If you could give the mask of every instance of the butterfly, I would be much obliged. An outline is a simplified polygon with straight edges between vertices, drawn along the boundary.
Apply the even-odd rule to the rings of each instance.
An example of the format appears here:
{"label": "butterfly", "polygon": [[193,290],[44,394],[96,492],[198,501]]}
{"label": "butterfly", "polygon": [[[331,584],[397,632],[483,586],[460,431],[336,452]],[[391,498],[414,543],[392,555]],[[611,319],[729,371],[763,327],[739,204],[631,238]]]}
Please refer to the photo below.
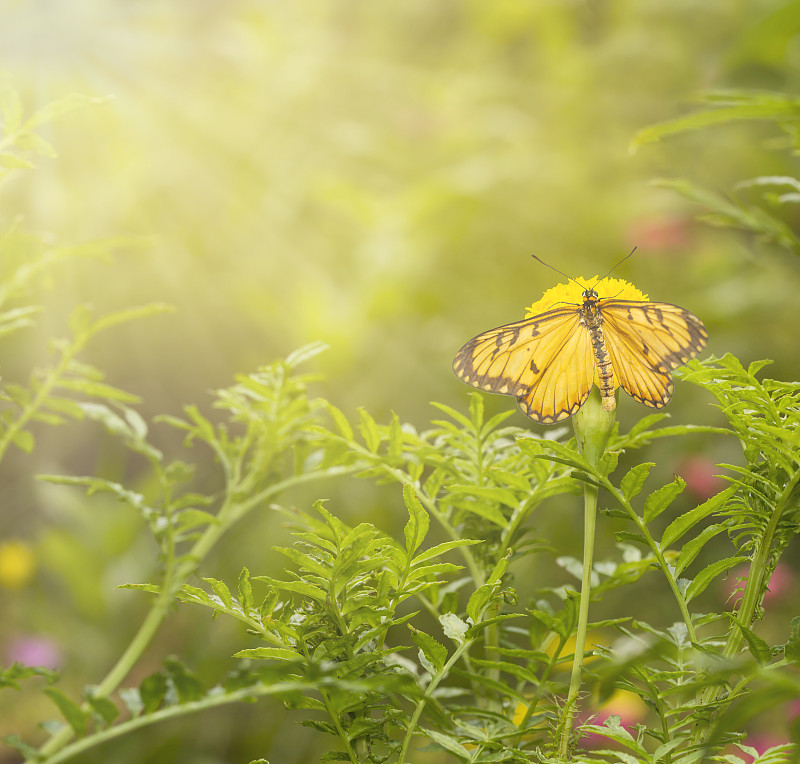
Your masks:
{"label": "butterfly", "polygon": [[583,290],[581,304],[566,303],[538,315],[479,334],[464,345],[455,356],[453,368],[458,378],[474,387],[491,392],[515,396],[522,412],[535,421],[545,424],[560,422],[574,415],[585,402],[594,383],[600,388],[603,410],[612,411],[616,408],[615,389],[620,386],[637,401],[652,408],[664,408],[671,398],[674,388],[671,371],[697,355],[706,345],[708,335],[702,320],[687,310],[674,304],[600,297],[594,287]]}

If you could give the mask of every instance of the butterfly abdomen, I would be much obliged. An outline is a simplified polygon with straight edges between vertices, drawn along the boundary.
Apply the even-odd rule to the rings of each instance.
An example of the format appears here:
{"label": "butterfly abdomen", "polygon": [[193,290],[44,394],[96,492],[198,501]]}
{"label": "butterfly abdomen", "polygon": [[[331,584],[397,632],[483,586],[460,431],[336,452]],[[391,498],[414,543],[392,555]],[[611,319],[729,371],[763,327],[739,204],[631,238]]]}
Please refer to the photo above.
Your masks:
{"label": "butterfly abdomen", "polygon": [[584,295],[584,302],[581,312],[581,322],[588,330],[591,340],[592,348],[597,367],[597,373],[602,400],[601,405],[604,411],[615,411],[616,403],[613,366],[606,345],[603,332],[603,317],[596,300],[596,293],[588,290]]}

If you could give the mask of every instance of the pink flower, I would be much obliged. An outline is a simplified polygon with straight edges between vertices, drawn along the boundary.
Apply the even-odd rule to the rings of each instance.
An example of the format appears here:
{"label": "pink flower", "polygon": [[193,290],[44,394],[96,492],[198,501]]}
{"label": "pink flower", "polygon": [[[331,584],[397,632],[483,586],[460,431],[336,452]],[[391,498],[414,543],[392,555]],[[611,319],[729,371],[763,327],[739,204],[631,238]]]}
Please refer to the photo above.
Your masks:
{"label": "pink flower", "polygon": [[[778,563],[769,582],[767,591],[762,602],[766,604],[773,604],[794,587],[794,575],[790,568],[783,563]],[[740,600],[746,584],[748,568],[747,566],[739,566],[733,570],[725,580],[729,595],[735,595],[736,603]],[[800,714],[800,706],[797,713]]]}
{"label": "pink flower", "polygon": [[6,663],[18,662],[30,666],[39,666],[50,669],[56,669],[62,664],[62,653],[57,643],[46,637],[27,635],[14,638],[8,642],[5,649]]}
{"label": "pink flower", "polygon": [[636,246],[645,254],[661,250],[672,250],[685,249],[690,243],[689,229],[686,218],[682,217],[661,215],[643,218],[630,223],[626,236],[629,246]]}
{"label": "pink flower", "polygon": [[727,483],[715,474],[719,469],[711,460],[701,456],[692,456],[683,461],[677,468],[677,474],[685,480],[688,490],[695,499],[704,501],[722,490]]}

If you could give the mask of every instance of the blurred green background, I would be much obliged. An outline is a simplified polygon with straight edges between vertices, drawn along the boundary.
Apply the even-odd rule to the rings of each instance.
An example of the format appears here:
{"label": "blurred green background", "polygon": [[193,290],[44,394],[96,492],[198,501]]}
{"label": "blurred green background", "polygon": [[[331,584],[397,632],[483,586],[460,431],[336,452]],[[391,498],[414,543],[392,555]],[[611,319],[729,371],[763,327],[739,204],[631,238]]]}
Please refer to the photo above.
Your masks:
{"label": "blurred green background", "polygon": [[[431,399],[464,408],[468,391],[450,372],[452,356],[464,342],[482,330],[523,317],[525,307],[562,278],[530,259],[537,255],[570,275],[604,274],[636,244],[639,251],[616,272],[655,299],[679,304],[702,316],[710,332],[709,352],[775,360],[771,376],[796,376],[798,265],[794,256],[734,232],[706,227],[686,200],[649,182],[656,177],[685,177],[720,192],[751,176],[796,174],[796,162],[773,129],[752,122],[688,134],[629,153],[635,131],[687,111],[696,92],[734,86],[795,92],[800,82],[800,4],[765,0],[537,2],[533,0],[307,0],[303,2],[5,1],[0,12],[0,71],[31,111],[73,91],[103,99],[65,115],[41,131],[60,153],[0,184],[0,220],[65,245],[124,234],[140,242],[105,262],[75,261],[52,270],[36,297],[48,305],[39,330],[4,344],[3,379],[17,380],[45,358],[46,338],[67,334],[66,319],[74,304],[90,301],[99,313],[151,301],[172,302],[178,312],[126,325],[100,338],[86,355],[114,384],[143,396],[142,414],[177,413],[185,402],[208,406],[209,390],[315,339],[331,344],[316,366],[326,377],[317,390],[350,415],[362,404],[381,421],[392,411],[422,429],[435,413]],[[155,550],[134,513],[113,503],[33,482],[36,473],[101,474],[136,484],[143,468],[89,423],[40,431],[34,455],[12,454],[2,468],[0,538],[19,539],[28,572],[0,588],[5,614],[0,632],[7,662],[27,646],[52,651],[73,694],[102,675],[130,637],[147,604],[139,593],[114,591],[116,584],[155,578]],[[280,706],[260,703],[166,726],[75,761],[229,762],[262,756],[283,764],[317,760],[327,741],[288,722]],[[234,627],[184,608],[169,622],[150,652],[153,671],[165,654],[178,653],[210,682],[233,665],[228,657],[245,639]],[[403,521],[399,491],[348,482],[287,499],[305,507],[315,496],[330,496],[333,512],[391,530]],[[233,535],[206,565],[205,574],[232,579],[243,563],[259,574],[276,565],[268,549],[282,533],[266,512]],[[738,459],[731,444],[700,438],[652,451],[663,474],[698,472],[694,500],[708,490],[712,462]],[[35,740],[34,720],[52,715],[48,702],[7,690],[0,700],[0,735],[19,730]],[[679,384],[669,411],[676,421],[719,422],[700,389]],[[576,507],[542,522],[566,553],[577,554]],[[623,396],[619,417],[624,428],[648,411]],[[492,412],[513,406],[512,399],[486,396]],[[153,439],[174,448],[176,439],[156,425]]]}

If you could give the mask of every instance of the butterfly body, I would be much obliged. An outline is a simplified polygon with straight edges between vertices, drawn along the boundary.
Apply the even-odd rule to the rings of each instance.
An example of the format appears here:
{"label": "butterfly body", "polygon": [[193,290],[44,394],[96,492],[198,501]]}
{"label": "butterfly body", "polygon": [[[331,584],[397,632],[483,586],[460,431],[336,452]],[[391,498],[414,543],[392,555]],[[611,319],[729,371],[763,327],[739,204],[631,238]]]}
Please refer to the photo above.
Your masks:
{"label": "butterfly body", "polygon": [[527,319],[493,329],[477,336],[464,345],[455,357],[453,367],[457,376],[474,387],[516,397],[521,410],[533,420],[547,424],[561,421],[575,414],[586,400],[593,385],[600,387],[603,408],[608,411],[616,409],[615,388],[621,386],[639,402],[654,408],[663,408],[673,396],[671,371],[699,353],[706,344],[708,336],[702,321],[687,310],[673,304],[599,297],[594,287],[583,290],[581,305],[568,303]]}

